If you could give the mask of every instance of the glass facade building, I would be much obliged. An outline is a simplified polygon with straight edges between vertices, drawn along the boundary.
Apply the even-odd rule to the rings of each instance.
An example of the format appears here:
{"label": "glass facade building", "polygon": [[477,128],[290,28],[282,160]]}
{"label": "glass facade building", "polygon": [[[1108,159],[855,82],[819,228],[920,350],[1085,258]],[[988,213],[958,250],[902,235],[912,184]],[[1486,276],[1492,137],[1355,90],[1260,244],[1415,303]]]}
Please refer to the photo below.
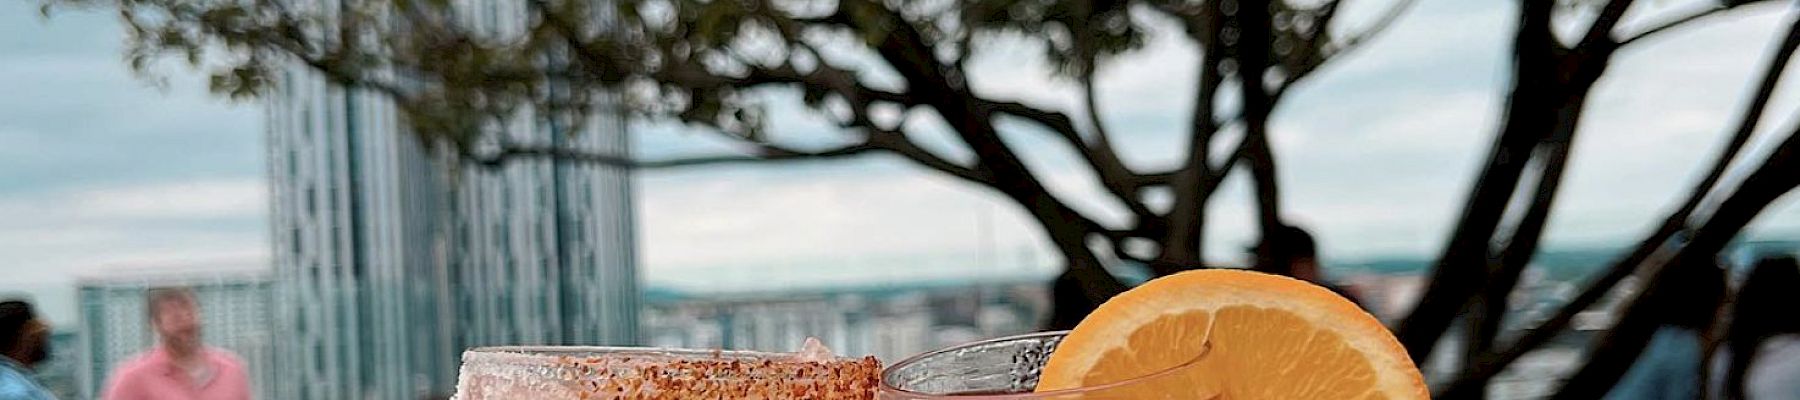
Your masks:
{"label": "glass facade building", "polygon": [[[278,367],[286,377],[273,387],[276,399],[410,399],[450,391],[462,348],[500,344],[618,345],[638,343],[638,293],[633,251],[630,172],[623,168],[541,158],[511,160],[499,166],[467,165],[413,136],[391,102],[374,92],[339,86],[297,63],[275,78],[275,94],[267,104],[275,285]],[[598,114],[577,136],[557,129],[526,112],[496,130],[509,141],[623,155],[629,152],[623,119],[614,114]],[[461,18],[479,31],[502,32],[524,24],[523,2],[497,0],[455,1]],[[340,7],[334,0],[319,0],[311,7]]]}

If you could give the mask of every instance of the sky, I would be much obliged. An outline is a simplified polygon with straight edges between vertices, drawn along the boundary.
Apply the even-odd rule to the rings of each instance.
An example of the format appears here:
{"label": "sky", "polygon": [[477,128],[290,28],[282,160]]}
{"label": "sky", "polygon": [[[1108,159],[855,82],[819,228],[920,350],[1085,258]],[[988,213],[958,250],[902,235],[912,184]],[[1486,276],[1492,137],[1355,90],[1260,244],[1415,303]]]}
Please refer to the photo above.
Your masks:
{"label": "sky", "polygon": [[[204,79],[181,69],[166,71],[164,86],[131,74],[121,59],[121,30],[108,14],[63,13],[46,22],[29,2],[0,2],[0,256],[0,294],[19,292],[54,303],[72,298],[75,279],[126,270],[189,268],[267,269],[267,196],[261,105],[233,102],[205,93]],[[1392,256],[1429,257],[1441,246],[1496,129],[1506,88],[1511,1],[1421,0],[1396,26],[1358,52],[1334,62],[1291,92],[1274,115],[1272,140],[1277,148],[1286,217],[1316,233],[1326,263]],[[1040,232],[1016,207],[984,189],[881,156],[842,162],[741,166],[647,172],[638,177],[639,261],[649,281],[700,285],[753,280],[744,272],[772,268],[841,280],[914,265],[980,264],[1043,273],[1054,261]],[[1763,62],[1785,11],[1779,4],[1721,17],[1623,50],[1593,95],[1546,239],[1551,247],[1602,245],[1634,240],[1675,203],[1715,152]],[[1147,169],[1176,157],[1190,107],[1195,49],[1163,31],[1144,50],[1101,67],[1101,113],[1130,165]],[[1036,49],[1018,40],[991,42],[972,64],[973,86],[984,95],[1019,99],[1081,115],[1071,86],[1048,77]],[[1004,133],[1059,195],[1105,221],[1120,215],[1069,153],[1029,126],[1007,124]],[[1255,233],[1243,180],[1234,178],[1211,202],[1208,249],[1217,261],[1234,262]],[[721,147],[704,132],[648,121],[634,127],[639,151],[646,155],[689,154]],[[818,144],[836,135],[781,92],[770,94],[778,137]],[[1760,160],[1777,130],[1791,129],[1800,94],[1789,80],[1748,156]],[[1800,206],[1790,195],[1758,219],[1752,235],[1800,236]],[[1670,0],[1634,9],[1623,28],[1627,33],[1692,5]],[[941,145],[942,123],[920,113],[907,121]],[[1385,2],[1351,2],[1351,21],[1367,21]],[[73,307],[62,302],[52,315],[70,315]]]}

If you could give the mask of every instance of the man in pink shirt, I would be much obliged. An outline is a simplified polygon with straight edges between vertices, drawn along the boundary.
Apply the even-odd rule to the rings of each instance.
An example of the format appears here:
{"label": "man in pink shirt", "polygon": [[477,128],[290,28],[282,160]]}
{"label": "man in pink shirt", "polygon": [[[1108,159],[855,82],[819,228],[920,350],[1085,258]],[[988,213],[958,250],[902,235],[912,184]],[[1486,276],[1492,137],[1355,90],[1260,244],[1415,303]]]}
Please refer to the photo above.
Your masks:
{"label": "man in pink shirt", "polygon": [[228,351],[205,346],[202,341],[197,302],[191,290],[184,288],[159,288],[150,291],[146,300],[149,318],[158,338],[158,346],[115,367],[102,400],[248,400],[251,396],[246,371],[238,357]]}

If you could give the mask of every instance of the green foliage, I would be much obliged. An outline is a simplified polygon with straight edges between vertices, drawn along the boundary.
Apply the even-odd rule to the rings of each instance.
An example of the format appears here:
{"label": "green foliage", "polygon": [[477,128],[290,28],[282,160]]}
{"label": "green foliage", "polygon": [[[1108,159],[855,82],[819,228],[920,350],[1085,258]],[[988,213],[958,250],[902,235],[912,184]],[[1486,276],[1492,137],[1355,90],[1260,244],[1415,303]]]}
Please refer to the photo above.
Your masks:
{"label": "green foliage", "polygon": [[[1047,59],[1059,75],[1081,78],[1108,59],[1141,47],[1146,39],[1145,14],[1159,13],[1159,2],[1050,0],[627,0],[609,1],[541,0],[495,5],[530,17],[527,25],[502,29],[471,17],[445,0],[45,0],[46,16],[61,8],[98,8],[116,11],[127,30],[125,59],[135,72],[154,79],[159,59],[177,59],[209,73],[212,90],[235,99],[251,99],[282,83],[281,75],[319,73],[333,81],[391,95],[420,134],[469,154],[499,121],[525,113],[569,126],[581,124],[596,108],[619,106],[639,118],[673,119],[716,130],[752,143],[769,142],[756,89],[769,86],[800,87],[804,103],[838,117],[847,128],[859,128],[864,108],[879,102],[906,102],[873,98],[860,68],[832,64],[823,53],[861,54],[899,69],[927,65],[959,78],[961,62],[980,49],[984,38],[1005,34],[1042,41]],[[1298,10],[1278,2],[1279,18],[1293,18],[1272,47],[1291,75],[1306,72],[1324,61],[1326,38],[1318,10]],[[892,47],[898,34],[921,41],[924,46]],[[851,113],[829,112],[833,104],[852,108]],[[838,49],[846,43],[862,45],[863,49]]]}
{"label": "green foliage", "polygon": [[963,23],[978,30],[1018,34],[1041,39],[1046,45],[1046,58],[1057,67],[1057,73],[1069,76],[1079,76],[1091,71],[1099,61],[1140,47],[1145,39],[1145,28],[1133,20],[1129,8],[1131,2],[1112,0],[1088,1],[1023,0],[978,0],[968,2],[962,13]]}

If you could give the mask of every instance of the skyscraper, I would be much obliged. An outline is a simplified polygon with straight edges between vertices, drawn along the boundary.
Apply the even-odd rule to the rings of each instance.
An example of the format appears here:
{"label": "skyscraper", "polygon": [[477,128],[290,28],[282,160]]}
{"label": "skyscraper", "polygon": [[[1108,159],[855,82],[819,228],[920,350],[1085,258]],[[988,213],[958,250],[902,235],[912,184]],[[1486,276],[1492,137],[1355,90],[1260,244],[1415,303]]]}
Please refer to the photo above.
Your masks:
{"label": "skyscraper", "polygon": [[[413,136],[391,102],[375,92],[338,86],[297,64],[275,79],[275,93],[268,105],[274,265],[277,303],[278,364],[285,377],[274,387],[276,399],[405,399],[447,391],[454,384],[458,353],[466,347],[499,344],[628,344],[637,342],[637,279],[634,267],[630,173],[622,168],[540,158],[513,160],[497,167],[465,163]],[[629,152],[623,119],[615,114],[596,115],[577,136],[525,114],[500,129],[512,141],[623,155]],[[512,29],[525,22],[521,2],[490,0],[456,1],[463,18],[485,31]],[[338,7],[336,0],[317,0],[315,7]]]}

